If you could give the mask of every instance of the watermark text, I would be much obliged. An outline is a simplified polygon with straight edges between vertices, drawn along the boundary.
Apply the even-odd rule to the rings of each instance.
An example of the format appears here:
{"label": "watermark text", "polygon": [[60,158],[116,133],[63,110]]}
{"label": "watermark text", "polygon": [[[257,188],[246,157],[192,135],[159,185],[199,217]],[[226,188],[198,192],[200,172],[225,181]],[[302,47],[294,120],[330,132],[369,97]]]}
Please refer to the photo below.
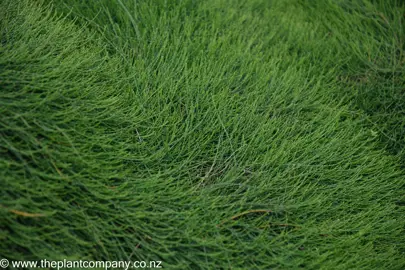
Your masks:
{"label": "watermark text", "polygon": [[161,261],[100,261],[78,260],[74,261],[70,260],[49,260],[45,259],[37,261],[16,261],[5,259],[0,259],[0,268],[6,268],[10,267],[16,269],[31,269],[35,268],[40,269],[70,269],[74,268],[87,269],[126,269],[124,270],[133,269],[156,269],[163,268]]}

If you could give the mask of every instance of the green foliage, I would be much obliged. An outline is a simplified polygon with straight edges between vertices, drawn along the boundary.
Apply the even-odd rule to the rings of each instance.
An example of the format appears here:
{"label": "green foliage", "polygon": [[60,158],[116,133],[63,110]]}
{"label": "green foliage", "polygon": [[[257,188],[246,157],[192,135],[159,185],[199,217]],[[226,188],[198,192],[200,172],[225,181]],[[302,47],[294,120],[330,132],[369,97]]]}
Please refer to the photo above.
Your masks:
{"label": "green foliage", "polygon": [[402,269],[405,265],[404,198],[405,180],[402,169],[405,158],[403,101],[405,53],[404,6],[396,2],[340,1],[238,1],[234,0],[184,1],[77,0],[21,1],[5,0],[0,3],[1,46],[0,51],[0,170],[1,192],[0,255],[11,260],[161,260],[165,269]]}

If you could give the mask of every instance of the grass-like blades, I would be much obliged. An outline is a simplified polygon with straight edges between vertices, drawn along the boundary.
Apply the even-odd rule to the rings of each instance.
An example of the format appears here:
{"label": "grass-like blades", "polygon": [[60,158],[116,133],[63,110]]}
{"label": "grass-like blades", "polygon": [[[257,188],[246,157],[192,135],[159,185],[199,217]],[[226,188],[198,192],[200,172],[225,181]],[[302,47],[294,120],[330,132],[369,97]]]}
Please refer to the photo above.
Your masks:
{"label": "grass-like blades", "polygon": [[4,0],[0,3],[0,212],[0,256],[12,260],[160,260],[166,269],[405,269],[404,120],[404,4],[393,1],[266,1],[262,0],[152,1],[117,0],[84,1],[76,0],[22,1]]}

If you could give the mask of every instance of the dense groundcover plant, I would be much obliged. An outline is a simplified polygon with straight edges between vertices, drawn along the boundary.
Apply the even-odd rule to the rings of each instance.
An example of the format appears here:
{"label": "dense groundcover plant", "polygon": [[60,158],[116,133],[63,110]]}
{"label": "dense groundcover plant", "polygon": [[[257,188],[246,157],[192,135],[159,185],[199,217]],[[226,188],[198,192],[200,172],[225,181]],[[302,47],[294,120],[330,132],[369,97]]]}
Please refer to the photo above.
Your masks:
{"label": "dense groundcover plant", "polygon": [[405,269],[405,94],[405,5],[402,1],[212,0],[203,1],[187,0],[106,0],[92,1],[70,0],[2,0],[0,4],[0,211],[0,258],[12,261],[37,260],[161,261],[164,269]]}

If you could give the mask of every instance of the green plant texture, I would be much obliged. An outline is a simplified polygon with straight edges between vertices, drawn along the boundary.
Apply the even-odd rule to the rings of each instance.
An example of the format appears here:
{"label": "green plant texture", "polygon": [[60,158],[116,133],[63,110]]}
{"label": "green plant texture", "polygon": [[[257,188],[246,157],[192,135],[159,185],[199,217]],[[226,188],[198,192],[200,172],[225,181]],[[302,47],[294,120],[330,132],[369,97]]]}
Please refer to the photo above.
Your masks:
{"label": "green plant texture", "polygon": [[165,269],[405,269],[405,6],[402,1],[334,0],[319,1],[301,0],[91,0],[1,0],[0,8],[0,257],[12,260],[160,260]]}

